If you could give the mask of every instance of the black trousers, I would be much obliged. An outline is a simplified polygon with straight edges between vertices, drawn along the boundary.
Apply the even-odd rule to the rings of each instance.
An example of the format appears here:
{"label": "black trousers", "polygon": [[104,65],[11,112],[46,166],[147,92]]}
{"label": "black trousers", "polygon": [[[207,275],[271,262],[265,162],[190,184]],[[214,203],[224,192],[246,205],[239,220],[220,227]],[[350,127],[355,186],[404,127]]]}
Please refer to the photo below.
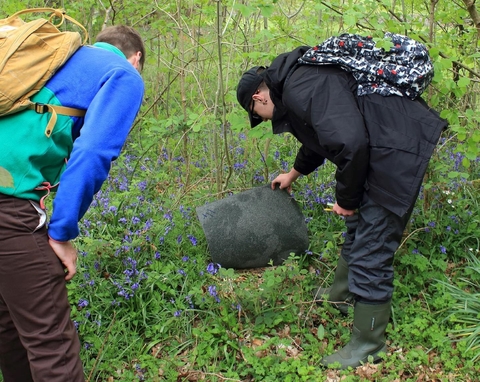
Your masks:
{"label": "black trousers", "polygon": [[29,201],[0,194],[0,366],[5,382],[84,382],[84,374],[79,355],[80,345],[77,333],[70,317],[70,307],[67,297],[63,266],[49,245],[47,232],[45,227],[38,229],[39,221],[38,213]]}
{"label": "black trousers", "polygon": [[357,214],[346,218],[346,224],[347,230],[341,254],[349,267],[349,289],[356,297],[358,301],[365,303],[384,303],[392,298],[394,274],[393,263],[394,255],[401,242],[402,236],[413,207],[401,218],[373,201],[366,193]]}

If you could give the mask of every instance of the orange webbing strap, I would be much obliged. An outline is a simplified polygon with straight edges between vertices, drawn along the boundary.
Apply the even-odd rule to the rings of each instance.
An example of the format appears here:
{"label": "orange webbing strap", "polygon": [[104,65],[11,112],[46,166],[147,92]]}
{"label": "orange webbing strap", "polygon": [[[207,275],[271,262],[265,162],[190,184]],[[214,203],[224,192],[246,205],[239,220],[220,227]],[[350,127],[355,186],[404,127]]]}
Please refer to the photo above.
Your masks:
{"label": "orange webbing strap", "polygon": [[46,127],[45,134],[48,139],[51,135],[57,121],[57,114],[78,117],[82,117],[86,114],[86,110],[54,105],[38,103],[32,103],[26,108],[33,110],[39,114],[43,114],[49,111],[52,115]]}
{"label": "orange webbing strap", "polygon": [[48,182],[42,182],[40,186],[37,187],[33,190],[42,191],[46,191],[47,193],[40,199],[39,203],[42,210],[45,210],[45,200],[49,195],[52,189],[58,186],[60,184],[58,183],[52,185]]}
{"label": "orange webbing strap", "polygon": [[[83,44],[86,44],[88,37],[88,33],[85,27],[80,23],[73,18],[69,16],[67,16],[65,10],[61,9],[49,8],[31,8],[29,9],[20,10],[9,17],[9,18],[13,18],[22,14],[31,13],[44,13],[51,12],[49,20],[56,28],[60,27],[63,23],[65,19],[71,22],[80,28],[84,34]],[[55,16],[61,19],[56,25],[52,21]]]}

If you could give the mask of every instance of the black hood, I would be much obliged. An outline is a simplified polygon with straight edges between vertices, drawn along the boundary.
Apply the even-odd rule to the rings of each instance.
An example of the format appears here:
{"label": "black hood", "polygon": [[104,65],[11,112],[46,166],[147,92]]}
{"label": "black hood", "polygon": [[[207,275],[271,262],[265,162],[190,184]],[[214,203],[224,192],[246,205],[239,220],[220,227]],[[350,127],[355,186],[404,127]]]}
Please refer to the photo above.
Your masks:
{"label": "black hood", "polygon": [[[282,54],[277,57],[267,69],[265,75],[265,81],[270,90],[271,97],[276,106],[280,106],[282,97],[283,89],[286,80],[294,70],[298,62],[298,59],[311,47],[305,46],[301,46],[291,52]],[[280,104],[277,105],[278,100],[280,100]]]}
{"label": "black hood", "polygon": [[283,88],[285,83],[296,68],[299,58],[311,47],[305,46],[301,46],[290,52],[281,54],[274,59],[272,63],[265,72],[265,81],[270,91],[270,95],[275,107],[272,122],[274,133],[279,133],[291,130],[287,126],[289,123],[287,113],[282,101]]}

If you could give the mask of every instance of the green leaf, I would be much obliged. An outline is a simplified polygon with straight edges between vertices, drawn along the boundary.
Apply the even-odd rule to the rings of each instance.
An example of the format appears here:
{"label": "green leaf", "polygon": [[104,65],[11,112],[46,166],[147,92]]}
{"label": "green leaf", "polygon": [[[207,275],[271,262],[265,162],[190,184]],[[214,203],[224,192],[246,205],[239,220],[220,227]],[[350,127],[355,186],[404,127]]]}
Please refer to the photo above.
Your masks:
{"label": "green leaf", "polygon": [[476,131],[472,134],[471,138],[473,141],[477,143],[480,142],[480,133],[477,131]]}
{"label": "green leaf", "polygon": [[271,16],[273,12],[274,8],[272,5],[266,4],[268,5],[259,5],[259,8],[262,16],[267,18]]}
{"label": "green leaf", "polygon": [[457,83],[459,87],[465,87],[470,84],[470,79],[467,77],[461,77],[458,81]]}
{"label": "green leaf", "polygon": [[317,329],[317,338],[320,340],[324,339],[325,333],[325,329],[323,325],[320,325]]}
{"label": "green leaf", "polygon": [[247,18],[257,11],[255,7],[254,7],[241,4],[235,4],[233,8],[239,10],[243,17]]}

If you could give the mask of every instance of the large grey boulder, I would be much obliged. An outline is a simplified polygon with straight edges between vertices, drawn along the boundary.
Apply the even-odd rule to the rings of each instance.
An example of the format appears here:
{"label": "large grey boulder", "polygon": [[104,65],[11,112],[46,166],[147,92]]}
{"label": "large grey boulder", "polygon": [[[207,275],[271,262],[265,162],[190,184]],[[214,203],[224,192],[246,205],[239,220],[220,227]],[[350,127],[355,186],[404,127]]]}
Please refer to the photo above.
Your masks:
{"label": "large grey boulder", "polygon": [[236,269],[266,267],[272,259],[274,265],[280,265],[291,253],[302,254],[308,248],[309,242],[305,219],[296,201],[284,190],[272,190],[270,185],[258,187],[197,207],[196,211],[207,240],[208,247],[213,261],[225,268],[232,268]]}

